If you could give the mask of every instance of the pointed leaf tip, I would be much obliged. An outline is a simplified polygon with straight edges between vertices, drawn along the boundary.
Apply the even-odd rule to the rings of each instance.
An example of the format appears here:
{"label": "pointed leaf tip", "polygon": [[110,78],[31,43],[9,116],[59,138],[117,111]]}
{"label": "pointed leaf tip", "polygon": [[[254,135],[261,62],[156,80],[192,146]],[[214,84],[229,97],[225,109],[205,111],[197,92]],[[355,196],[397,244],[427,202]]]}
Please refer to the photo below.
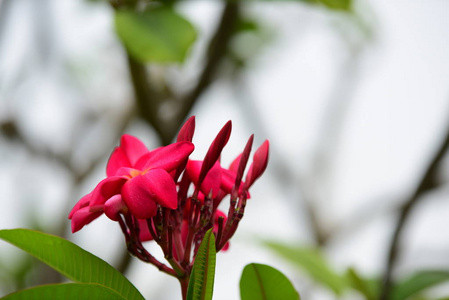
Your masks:
{"label": "pointed leaf tip", "polygon": [[196,255],[194,264],[189,283],[187,294],[187,300],[211,300],[213,295],[213,290],[216,258],[215,239],[212,229],[209,229],[206,233]]}

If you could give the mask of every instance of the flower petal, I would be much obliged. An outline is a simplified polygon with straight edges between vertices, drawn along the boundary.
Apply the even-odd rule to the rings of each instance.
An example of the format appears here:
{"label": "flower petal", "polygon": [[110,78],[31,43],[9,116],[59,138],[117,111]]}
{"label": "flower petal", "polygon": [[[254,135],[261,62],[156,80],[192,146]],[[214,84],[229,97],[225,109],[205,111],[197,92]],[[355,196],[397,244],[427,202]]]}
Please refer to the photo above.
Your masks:
{"label": "flower petal", "polygon": [[100,182],[96,187],[93,192],[91,201],[89,206],[103,205],[108,199],[117,194],[120,194],[122,186],[124,185],[127,180],[126,178],[119,176],[115,176],[111,177],[108,177]]}
{"label": "flower petal", "polygon": [[125,213],[129,210],[128,209],[122,199],[122,196],[119,194],[113,196],[105,202],[104,207],[104,211],[107,217],[114,221],[118,221],[120,217],[119,218],[119,213]]}
{"label": "flower petal", "polygon": [[71,220],[71,225],[72,233],[74,233],[78,231],[91,222],[95,219],[99,217],[103,212],[91,212],[90,213],[88,205],[78,210],[72,215]]}
{"label": "flower petal", "polygon": [[126,182],[122,190],[123,199],[130,212],[139,219],[145,219],[153,217],[156,213],[157,207],[156,203],[168,208],[173,209],[177,209],[177,198],[176,185],[171,176],[167,172],[162,169],[152,169],[143,175],[139,175]]}
{"label": "flower petal", "polygon": [[115,176],[121,176],[119,177],[129,178],[133,177],[132,174],[141,173],[141,171],[133,168],[127,167],[122,167],[116,170],[118,171],[115,172]]}
{"label": "flower petal", "polygon": [[68,218],[71,219],[72,219],[73,214],[74,214],[79,210],[84,207],[88,206],[91,200],[93,192],[91,192],[80,199],[74,206],[69,214]]}
{"label": "flower petal", "polygon": [[153,169],[146,173],[146,174],[150,181],[148,188],[154,196],[155,201],[159,203],[161,206],[172,209],[176,209],[178,205],[176,185],[172,177],[166,172],[162,169]]}
{"label": "flower petal", "polygon": [[117,170],[121,168],[122,167],[131,167],[131,164],[128,159],[124,151],[121,147],[116,147],[112,153],[108,161],[106,169],[106,173],[108,177],[116,175]]}
{"label": "flower petal", "polygon": [[158,148],[146,154],[140,158],[135,167],[141,170],[159,168],[163,169],[169,172],[175,169],[180,165],[187,160],[189,155],[194,151],[194,145],[190,142],[176,142],[178,143],[171,144],[167,146]]}
{"label": "flower petal", "polygon": [[230,170],[222,169],[221,184],[221,189],[228,194],[229,193],[231,192],[233,187],[234,187],[236,176],[236,174]]}
{"label": "flower petal", "polygon": [[153,240],[153,238],[150,232],[148,227],[147,220],[143,219],[138,219],[139,227],[140,231],[139,232],[139,237],[142,242]]}
{"label": "flower petal", "polygon": [[137,138],[133,136],[125,134],[126,135],[122,135],[121,139],[120,148],[122,148],[127,158],[131,164],[131,168],[136,163],[141,156],[148,152],[148,150],[146,146]]}
{"label": "flower petal", "polygon": [[141,219],[145,219],[150,218],[156,215],[157,209],[157,204],[153,200],[149,192],[145,186],[145,181],[143,180],[145,176],[139,175],[126,183],[123,187],[122,193],[123,199],[131,214],[133,214],[136,218]]}
{"label": "flower petal", "polygon": [[237,173],[239,164],[243,153],[242,153],[238,155],[232,162],[229,167],[229,170],[235,173]]}
{"label": "flower petal", "polygon": [[196,160],[189,160],[186,167],[186,170],[189,177],[195,185],[197,185],[202,164],[202,161]]}
{"label": "flower petal", "polygon": [[[220,189],[222,182],[222,169],[218,161],[214,165],[209,171],[203,181],[200,187],[201,192],[208,197],[212,190],[212,198],[216,197]],[[202,165],[205,162],[199,161],[195,161],[189,160],[186,167],[187,173],[191,179],[194,183],[194,184],[198,186],[200,173],[202,169]]]}

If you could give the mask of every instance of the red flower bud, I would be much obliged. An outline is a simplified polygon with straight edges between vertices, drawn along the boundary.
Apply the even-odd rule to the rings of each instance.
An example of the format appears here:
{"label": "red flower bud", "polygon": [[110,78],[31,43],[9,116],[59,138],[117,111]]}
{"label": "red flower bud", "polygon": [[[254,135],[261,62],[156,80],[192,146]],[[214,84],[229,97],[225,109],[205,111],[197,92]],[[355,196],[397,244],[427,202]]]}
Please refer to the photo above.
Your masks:
{"label": "red flower bud", "polygon": [[246,181],[247,187],[248,188],[262,175],[266,168],[268,163],[269,151],[269,142],[267,139],[257,150],[254,155],[253,162],[246,177]]}
{"label": "red flower bud", "polygon": [[217,135],[210,147],[206,155],[202,165],[198,182],[200,186],[209,171],[214,165],[218,159],[224,147],[229,139],[232,127],[232,122],[228,121],[223,127]]}

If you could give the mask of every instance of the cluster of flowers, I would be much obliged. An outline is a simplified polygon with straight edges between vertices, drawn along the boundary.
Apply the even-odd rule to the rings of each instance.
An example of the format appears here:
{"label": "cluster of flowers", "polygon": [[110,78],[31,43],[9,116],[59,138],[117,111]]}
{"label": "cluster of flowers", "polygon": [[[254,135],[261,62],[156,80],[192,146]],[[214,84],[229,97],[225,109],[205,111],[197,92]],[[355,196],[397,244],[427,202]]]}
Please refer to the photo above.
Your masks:
{"label": "cluster of flowers", "polygon": [[[190,273],[196,252],[207,230],[212,228],[216,238],[216,251],[227,248],[229,239],[233,236],[244,213],[247,200],[250,196],[248,190],[265,171],[268,160],[269,144],[266,140],[256,151],[244,181],[243,176],[249,159],[254,136],[250,137],[243,151],[231,164],[229,168],[223,168],[220,164],[220,155],[230,136],[231,130],[231,121],[225,124],[212,143],[203,161],[190,160],[189,155],[195,150],[192,142],[195,126],[195,120],[192,116],[182,127],[175,143],[149,151],[141,141],[131,135],[123,135],[120,144],[111,155],[106,168],[107,177],[99,183],[93,191],[80,199],[69,214],[72,223],[72,232],[76,232],[104,213],[110,219],[119,223],[125,237],[129,252],[144,261],[155,265],[162,271],[179,278]],[[142,242],[152,240],[159,244],[171,268],[156,259],[143,247]],[[217,209],[220,203],[229,194],[230,205],[227,215]]]}

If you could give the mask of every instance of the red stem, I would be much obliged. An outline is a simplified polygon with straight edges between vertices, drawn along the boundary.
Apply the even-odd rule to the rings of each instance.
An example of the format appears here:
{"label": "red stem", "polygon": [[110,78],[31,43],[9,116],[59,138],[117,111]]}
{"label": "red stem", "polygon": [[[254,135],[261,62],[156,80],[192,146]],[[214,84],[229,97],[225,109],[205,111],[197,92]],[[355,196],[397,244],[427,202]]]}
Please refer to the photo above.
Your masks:
{"label": "red stem", "polygon": [[218,232],[216,242],[216,249],[218,252],[220,243],[223,233],[224,217],[220,216],[218,219]]}
{"label": "red stem", "polygon": [[179,280],[181,287],[182,299],[185,300],[187,299],[187,295],[189,280],[189,276],[187,276],[181,279],[180,277]]}
{"label": "red stem", "polygon": [[156,241],[159,245],[160,240],[155,230],[154,231],[153,223],[154,223],[152,218],[148,219],[147,218],[147,223],[150,233],[152,236],[154,241]]}

